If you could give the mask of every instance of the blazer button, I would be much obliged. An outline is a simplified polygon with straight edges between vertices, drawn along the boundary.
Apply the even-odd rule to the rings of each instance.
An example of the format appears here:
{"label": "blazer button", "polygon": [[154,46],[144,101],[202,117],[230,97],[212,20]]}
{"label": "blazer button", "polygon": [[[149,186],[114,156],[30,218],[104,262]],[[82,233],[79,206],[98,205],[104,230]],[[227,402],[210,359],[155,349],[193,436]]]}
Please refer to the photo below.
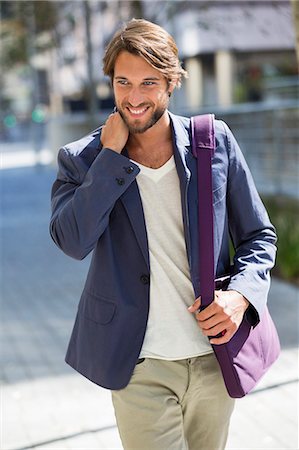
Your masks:
{"label": "blazer button", "polygon": [[144,285],[149,284],[149,276],[145,274],[142,274],[140,278],[141,281]]}
{"label": "blazer button", "polygon": [[116,178],[117,183],[120,185],[124,185],[125,183],[125,182],[124,178]]}
{"label": "blazer button", "polygon": [[134,167],[133,166],[129,166],[124,168],[127,174],[131,174],[134,170]]}

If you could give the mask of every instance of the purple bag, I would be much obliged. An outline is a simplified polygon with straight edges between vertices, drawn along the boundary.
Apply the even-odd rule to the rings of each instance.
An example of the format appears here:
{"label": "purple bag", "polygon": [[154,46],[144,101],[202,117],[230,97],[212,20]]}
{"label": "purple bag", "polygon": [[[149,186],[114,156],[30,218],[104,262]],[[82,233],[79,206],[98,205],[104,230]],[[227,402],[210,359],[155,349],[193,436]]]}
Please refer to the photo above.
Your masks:
{"label": "purple bag", "polygon": [[[260,379],[279,356],[280,350],[280,344],[276,329],[266,306],[257,326],[252,327],[244,316],[243,320],[238,330],[228,343],[219,345],[212,345],[213,349],[220,366],[226,387],[230,397],[239,398],[244,396],[252,390]],[[207,114],[191,118],[192,145],[193,155],[197,157],[198,169],[198,192],[200,208],[198,212],[199,224],[199,257],[200,273],[205,275],[200,281],[202,307],[208,306],[214,298],[215,283],[214,279],[213,224],[212,177],[211,159],[215,149],[214,115]]]}

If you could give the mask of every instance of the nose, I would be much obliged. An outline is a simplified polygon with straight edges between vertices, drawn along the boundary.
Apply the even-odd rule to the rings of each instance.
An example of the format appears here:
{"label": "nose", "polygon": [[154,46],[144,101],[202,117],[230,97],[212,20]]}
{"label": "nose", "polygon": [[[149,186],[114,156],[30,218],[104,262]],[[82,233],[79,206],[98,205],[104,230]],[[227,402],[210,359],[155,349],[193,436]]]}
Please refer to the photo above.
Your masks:
{"label": "nose", "polygon": [[142,94],[139,89],[140,88],[135,87],[135,88],[132,87],[128,96],[128,101],[132,107],[136,107],[140,105],[143,102],[144,98]]}

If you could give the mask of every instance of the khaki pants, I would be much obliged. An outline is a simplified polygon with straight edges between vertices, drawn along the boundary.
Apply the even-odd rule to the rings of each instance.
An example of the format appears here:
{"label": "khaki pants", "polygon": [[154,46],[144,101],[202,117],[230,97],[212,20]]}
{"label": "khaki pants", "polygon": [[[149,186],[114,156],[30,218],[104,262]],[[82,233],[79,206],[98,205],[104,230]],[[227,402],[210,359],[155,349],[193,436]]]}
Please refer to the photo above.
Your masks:
{"label": "khaki pants", "polygon": [[136,366],[129,384],[126,388],[112,392],[112,399],[115,411],[118,428],[124,449],[155,450],[217,450],[224,449],[226,443],[230,418],[234,405],[234,400],[228,396],[216,358],[213,353],[199,357],[175,361],[169,361],[147,358],[141,363]]}

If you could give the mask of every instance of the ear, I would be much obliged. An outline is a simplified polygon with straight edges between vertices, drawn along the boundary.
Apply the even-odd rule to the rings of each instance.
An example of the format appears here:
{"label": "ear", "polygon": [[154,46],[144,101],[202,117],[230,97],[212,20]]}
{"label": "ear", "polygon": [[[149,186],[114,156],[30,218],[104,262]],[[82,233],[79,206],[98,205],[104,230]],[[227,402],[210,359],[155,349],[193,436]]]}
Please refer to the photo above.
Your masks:
{"label": "ear", "polygon": [[177,85],[177,79],[170,79],[172,80],[168,80],[168,92],[169,98],[176,87]]}

